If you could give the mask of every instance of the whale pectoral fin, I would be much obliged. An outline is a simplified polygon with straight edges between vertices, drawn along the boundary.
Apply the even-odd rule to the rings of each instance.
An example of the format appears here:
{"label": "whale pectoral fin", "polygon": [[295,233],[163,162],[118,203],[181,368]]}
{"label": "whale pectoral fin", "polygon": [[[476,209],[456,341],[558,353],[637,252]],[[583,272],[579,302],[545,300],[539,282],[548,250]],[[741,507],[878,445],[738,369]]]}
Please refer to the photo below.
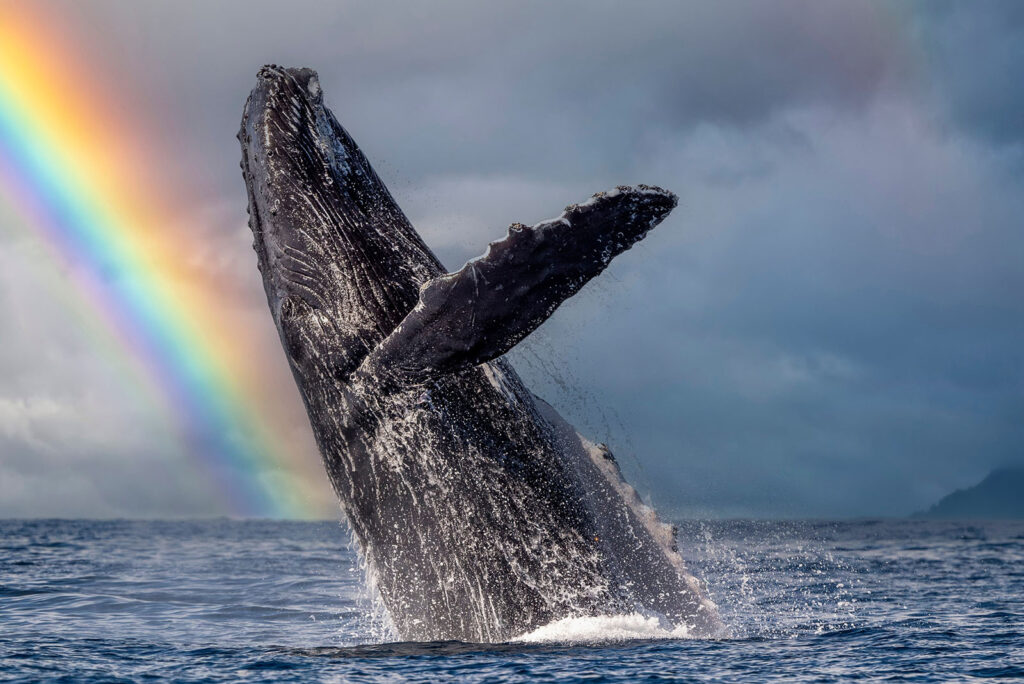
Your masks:
{"label": "whale pectoral fin", "polygon": [[570,205],[560,217],[528,227],[515,223],[504,238],[490,245],[485,255],[469,262],[459,271],[432,279],[421,286],[418,304],[389,336],[368,357],[363,367],[370,372],[385,370],[418,377],[431,372],[452,371],[486,362],[507,352],[541,324],[564,301],[607,267],[611,259],[639,241],[676,206],[677,196],[661,189],[641,185],[600,193],[580,205]]}

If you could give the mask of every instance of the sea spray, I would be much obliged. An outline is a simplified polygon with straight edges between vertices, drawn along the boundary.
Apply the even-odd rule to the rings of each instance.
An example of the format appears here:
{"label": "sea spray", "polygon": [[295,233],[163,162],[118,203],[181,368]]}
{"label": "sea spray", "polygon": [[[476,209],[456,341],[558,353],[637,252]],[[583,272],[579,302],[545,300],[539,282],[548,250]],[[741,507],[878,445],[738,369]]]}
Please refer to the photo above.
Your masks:
{"label": "sea spray", "polygon": [[621,615],[564,618],[517,637],[511,641],[526,643],[563,643],[567,644],[596,643],[633,640],[684,639],[691,638],[690,630],[686,625],[675,626],[658,617],[634,613]]}

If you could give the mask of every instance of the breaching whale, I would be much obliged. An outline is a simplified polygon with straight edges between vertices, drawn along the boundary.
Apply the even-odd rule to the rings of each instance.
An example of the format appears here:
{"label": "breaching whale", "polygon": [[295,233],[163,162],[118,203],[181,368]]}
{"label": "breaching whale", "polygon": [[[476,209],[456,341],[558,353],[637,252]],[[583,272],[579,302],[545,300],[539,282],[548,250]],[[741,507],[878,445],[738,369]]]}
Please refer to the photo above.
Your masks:
{"label": "breaching whale", "polygon": [[255,249],[271,312],[304,402],[329,477],[400,638],[408,640],[504,641],[561,618],[642,612],[703,635],[719,630],[717,612],[699,580],[689,574],[676,548],[674,528],[661,522],[623,479],[610,451],[583,438],[547,404],[529,392],[503,355],[541,324],[558,306],[661,221],[676,205],[676,196],[653,186],[620,187],[566,208],[559,217],[530,226],[516,224],[482,256],[449,274],[415,231],[351,137],[327,108],[314,70],[264,66],[245,106],[239,138]]}

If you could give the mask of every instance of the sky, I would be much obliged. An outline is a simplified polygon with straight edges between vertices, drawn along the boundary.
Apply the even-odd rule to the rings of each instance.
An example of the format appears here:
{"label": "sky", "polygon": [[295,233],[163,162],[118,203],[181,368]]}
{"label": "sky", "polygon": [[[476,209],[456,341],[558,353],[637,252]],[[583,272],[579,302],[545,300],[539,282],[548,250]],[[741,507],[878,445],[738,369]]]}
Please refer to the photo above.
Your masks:
{"label": "sky", "polygon": [[[853,3],[849,2],[339,2],[135,2],[35,3],[42,21],[40,51],[77,56],[67,69],[84,75],[111,118],[106,134],[137,154],[124,193],[157,193],[170,219],[159,226],[192,285],[222,323],[258,412],[288,447],[284,466],[213,467],[218,478],[250,477],[268,487],[291,488],[303,498],[301,518],[339,515],[267,310],[248,231],[236,133],[247,92],[264,62],[316,68],[329,106],[360,145],[420,233],[451,271],[480,253],[513,222],[535,223],[596,192],[622,184],[653,183],[678,193],[680,205],[664,223],[564,306],[509,356],[528,384],[592,439],[609,443],[631,481],[669,516],[832,518],[907,515],[1007,464],[1024,462],[1024,95],[1024,4],[1016,2]],[[55,258],[0,185],[0,517],[165,517],[260,514],[235,508],[205,465],[218,459],[183,437],[159,389],[74,290],[75,254]]]}

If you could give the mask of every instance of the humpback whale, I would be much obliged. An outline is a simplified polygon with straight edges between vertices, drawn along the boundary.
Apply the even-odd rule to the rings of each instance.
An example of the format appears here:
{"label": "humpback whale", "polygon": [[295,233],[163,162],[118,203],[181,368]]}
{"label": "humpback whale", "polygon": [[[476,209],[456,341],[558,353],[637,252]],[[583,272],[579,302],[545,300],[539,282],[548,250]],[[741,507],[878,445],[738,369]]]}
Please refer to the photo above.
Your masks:
{"label": "humpback whale", "polygon": [[400,639],[502,642],[559,619],[641,612],[701,636],[718,632],[719,619],[702,583],[689,573],[677,549],[674,529],[661,521],[624,480],[609,449],[583,438],[549,405],[530,392],[503,355],[534,330],[565,300],[658,224],[677,204],[674,194],[652,186],[620,187],[567,207],[559,217],[530,226],[515,224],[480,257],[449,273],[424,243],[349,134],[326,106],[314,70],[264,66],[245,105],[239,136],[254,245],[271,313],[304,403],[328,475]]}

